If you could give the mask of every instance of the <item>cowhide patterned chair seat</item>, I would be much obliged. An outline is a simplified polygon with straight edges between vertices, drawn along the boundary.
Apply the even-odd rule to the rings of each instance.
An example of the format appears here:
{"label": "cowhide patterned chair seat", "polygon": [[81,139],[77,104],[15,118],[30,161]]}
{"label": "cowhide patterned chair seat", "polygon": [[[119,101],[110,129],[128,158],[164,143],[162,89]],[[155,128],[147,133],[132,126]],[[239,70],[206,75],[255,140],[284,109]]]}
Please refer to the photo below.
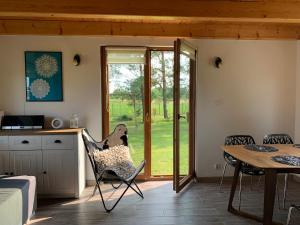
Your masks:
{"label": "cowhide patterned chair seat", "polygon": [[[293,141],[289,134],[269,134],[267,136],[266,134],[264,138],[263,139],[263,144],[293,144]],[[282,203],[284,210],[285,208],[286,199],[287,193],[288,183],[289,175],[287,172],[285,175],[284,189],[283,192],[283,198]]]}
{"label": "cowhide patterned chair seat", "polygon": [[[128,143],[127,135],[128,131],[124,124],[119,124],[109,136],[102,141],[98,142],[92,137],[85,128],[82,132],[82,136],[86,150],[88,156],[94,173],[96,183],[93,194],[94,195],[98,188],[101,197],[102,203],[107,213],[113,210],[122,198],[128,189],[130,188],[142,198],[144,197],[141,191],[135,181],[135,179],[145,166],[145,161],[142,161],[138,167],[134,167],[130,154]],[[120,196],[113,205],[109,208],[103,196],[100,184],[104,180],[109,181],[114,189],[119,189],[124,183],[126,187]],[[118,181],[118,186],[113,184]]]}

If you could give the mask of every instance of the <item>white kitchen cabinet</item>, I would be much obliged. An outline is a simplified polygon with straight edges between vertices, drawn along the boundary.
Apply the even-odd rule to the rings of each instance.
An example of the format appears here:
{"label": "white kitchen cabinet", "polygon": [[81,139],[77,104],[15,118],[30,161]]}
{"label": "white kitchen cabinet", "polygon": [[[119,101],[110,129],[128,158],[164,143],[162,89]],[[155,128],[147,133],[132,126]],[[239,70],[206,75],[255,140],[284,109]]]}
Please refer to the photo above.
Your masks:
{"label": "white kitchen cabinet", "polygon": [[[43,187],[43,183],[42,164],[42,159],[43,159],[41,150],[37,150],[33,151],[25,150],[27,151],[10,151],[9,159],[10,163],[9,162],[10,172],[14,175],[31,175],[36,177],[38,187]],[[41,188],[37,188],[38,193],[41,193]]]}
{"label": "white kitchen cabinet", "polygon": [[61,197],[74,197],[79,198],[85,186],[85,151],[83,142],[81,136],[81,129],[67,129],[55,131],[51,130],[13,132],[15,131],[0,131],[0,174],[17,175],[31,175],[37,177],[37,190],[40,196],[52,197],[56,198]]}
{"label": "white kitchen cabinet", "polygon": [[8,136],[0,136],[0,150],[8,150],[9,143],[8,140]]}
{"label": "white kitchen cabinet", "polygon": [[21,175],[28,174],[36,176],[40,176],[41,175],[42,167],[42,153],[41,149],[36,151],[10,151],[10,169],[13,173],[15,175]]}
{"label": "white kitchen cabinet", "polygon": [[4,174],[8,175],[10,173],[9,164],[9,151],[0,151],[0,174]]}
{"label": "white kitchen cabinet", "polygon": [[73,150],[43,150],[43,172],[45,173],[44,178],[44,192],[49,194],[60,195],[69,195],[75,192],[75,172],[74,168],[75,160],[75,154]]}

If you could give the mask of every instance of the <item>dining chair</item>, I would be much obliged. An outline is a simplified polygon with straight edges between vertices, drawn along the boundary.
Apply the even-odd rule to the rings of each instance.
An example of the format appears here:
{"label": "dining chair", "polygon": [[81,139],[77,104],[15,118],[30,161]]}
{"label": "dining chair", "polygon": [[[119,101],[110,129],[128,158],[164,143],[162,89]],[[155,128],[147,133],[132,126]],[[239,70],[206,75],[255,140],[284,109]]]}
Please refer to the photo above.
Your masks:
{"label": "dining chair", "polygon": [[[267,134],[269,135],[265,135],[265,136],[263,139],[263,144],[293,144],[293,141],[291,137],[287,134]],[[283,200],[282,205],[283,203],[283,209],[285,208],[286,198],[287,191],[288,185],[289,174],[287,172],[285,175],[284,189],[283,194]]]}
{"label": "dining chair", "polygon": [[300,205],[291,205],[289,209],[288,216],[287,217],[287,221],[286,225],[289,225],[290,224],[291,216],[293,210],[296,209],[300,211]]}
{"label": "dining chair", "polygon": [[[243,175],[243,174],[250,175],[252,179],[252,176],[261,176],[265,174],[264,170],[259,169],[245,163],[242,163],[240,175],[239,186],[239,210],[241,206],[242,181]],[[225,139],[225,145],[248,145],[255,144],[255,141],[253,137],[249,135],[230,135],[232,136],[227,136]],[[223,156],[224,156],[225,163],[223,169],[223,171],[219,186],[219,190],[221,191],[221,189],[223,182],[224,176],[228,165],[235,167],[237,162],[237,160],[231,155],[225,152],[224,152]]]}

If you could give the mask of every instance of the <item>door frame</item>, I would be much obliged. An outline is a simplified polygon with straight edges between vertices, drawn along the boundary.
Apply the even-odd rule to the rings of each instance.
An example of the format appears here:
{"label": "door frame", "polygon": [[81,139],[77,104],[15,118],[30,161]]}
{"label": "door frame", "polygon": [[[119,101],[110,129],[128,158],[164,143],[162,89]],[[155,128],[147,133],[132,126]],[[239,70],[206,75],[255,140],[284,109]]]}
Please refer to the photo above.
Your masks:
{"label": "door frame", "polygon": [[[150,90],[150,105],[149,103],[150,109],[150,119],[151,117],[151,80],[151,74],[152,76],[151,69],[151,52],[156,51],[174,51],[174,47],[173,46],[171,47],[165,46],[167,47],[150,47],[147,49],[149,53],[149,64],[150,68],[149,73],[150,82],[149,80]],[[173,180],[173,174],[171,175],[162,175],[164,174],[158,175],[151,175],[151,165],[150,166],[150,175],[148,178],[148,180],[155,181],[169,180]],[[151,152],[152,148],[151,143],[150,143],[149,147],[150,161],[149,161],[150,163],[148,164],[152,164]],[[151,136],[151,121],[150,123],[150,127],[149,131]]]}
{"label": "door frame", "polygon": [[[174,51],[174,47],[170,46],[165,47],[146,47],[146,51],[144,69],[144,119],[144,137],[148,137],[144,139],[144,157],[147,162],[145,166],[144,173],[138,176],[138,180],[172,180],[174,175],[151,175],[151,112],[151,51]],[[101,76],[101,90],[102,102],[101,106],[102,120],[102,138],[108,137],[109,133],[109,87],[107,57],[106,48],[111,47],[122,47],[127,48],[144,47],[146,46],[125,46],[110,45],[106,46],[101,46],[100,49]]]}
{"label": "door frame", "polygon": [[[174,146],[173,171],[173,189],[178,193],[189,183],[196,177],[195,168],[195,128],[196,94],[196,87],[197,59],[197,49],[192,46],[187,42],[181,39],[177,39],[174,43],[174,100],[174,113],[173,117],[174,123],[173,135],[174,141],[173,148]],[[180,63],[181,43],[185,44],[192,47],[195,51],[196,59],[194,60],[190,59],[190,78],[189,109],[189,161],[188,159],[189,166],[189,170],[187,175],[181,180],[180,173],[180,142],[179,134],[180,136],[179,123],[179,119],[180,111],[179,107],[180,103]]]}
{"label": "door frame", "polygon": [[[151,102],[151,95],[146,94],[149,89],[148,81],[150,77],[151,68],[148,62],[149,60],[149,52],[147,47],[143,46],[125,46],[110,45],[106,46],[100,46],[101,79],[101,96],[102,102],[101,107],[102,117],[102,139],[106,138],[109,134],[109,79],[108,74],[107,55],[106,48],[113,47],[120,48],[124,47],[125,48],[146,47],[144,70],[144,128],[144,137],[150,137],[149,139],[144,138],[144,158],[146,162],[150,162],[151,158],[151,153],[149,154],[150,151],[148,149],[151,145],[151,120],[149,120],[149,113],[152,111],[149,107],[149,102]],[[151,173],[151,163],[146,163],[143,174],[138,175],[137,179],[142,180],[147,180],[150,175],[149,172]]]}

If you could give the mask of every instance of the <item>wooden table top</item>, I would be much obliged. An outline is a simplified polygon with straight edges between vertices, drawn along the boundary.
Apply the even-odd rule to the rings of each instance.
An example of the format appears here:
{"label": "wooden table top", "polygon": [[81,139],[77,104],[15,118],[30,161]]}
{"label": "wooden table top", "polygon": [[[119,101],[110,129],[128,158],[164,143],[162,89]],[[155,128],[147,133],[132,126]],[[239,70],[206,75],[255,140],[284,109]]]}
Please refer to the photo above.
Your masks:
{"label": "wooden table top", "polygon": [[83,128],[67,128],[63,129],[45,129],[27,130],[0,130],[0,136],[13,136],[30,135],[63,135],[72,134],[76,134],[81,132]]}
{"label": "wooden table top", "polygon": [[243,146],[245,145],[222,145],[221,147],[223,150],[239,160],[258,168],[267,169],[267,168],[272,169],[281,169],[300,168],[300,166],[292,166],[275,162],[276,161],[273,161],[271,157],[281,155],[287,155],[300,157],[300,148],[296,148],[291,145],[281,145],[277,144],[279,145],[268,145],[274,147],[278,149],[278,151],[274,152],[260,152],[248,150]]}

